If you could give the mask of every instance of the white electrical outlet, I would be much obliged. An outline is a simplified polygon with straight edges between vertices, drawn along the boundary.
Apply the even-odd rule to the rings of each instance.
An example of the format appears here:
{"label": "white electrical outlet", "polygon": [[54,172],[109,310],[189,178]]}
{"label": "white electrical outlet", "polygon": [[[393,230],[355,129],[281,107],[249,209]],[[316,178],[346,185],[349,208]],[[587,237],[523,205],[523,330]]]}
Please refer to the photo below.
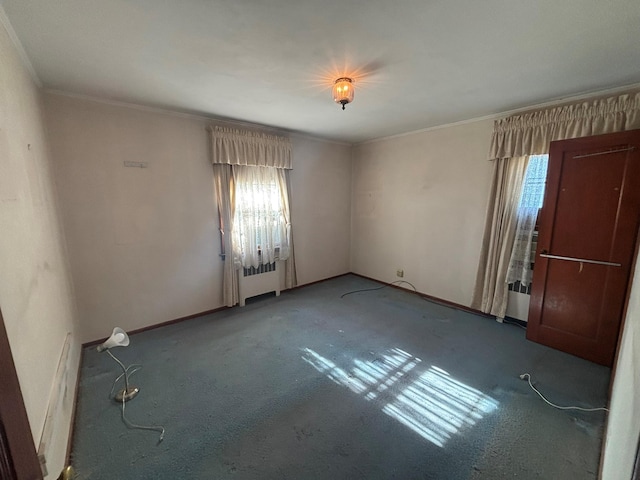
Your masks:
{"label": "white electrical outlet", "polygon": [[398,269],[397,272],[397,277],[402,278],[404,277],[404,270],[402,269]]}

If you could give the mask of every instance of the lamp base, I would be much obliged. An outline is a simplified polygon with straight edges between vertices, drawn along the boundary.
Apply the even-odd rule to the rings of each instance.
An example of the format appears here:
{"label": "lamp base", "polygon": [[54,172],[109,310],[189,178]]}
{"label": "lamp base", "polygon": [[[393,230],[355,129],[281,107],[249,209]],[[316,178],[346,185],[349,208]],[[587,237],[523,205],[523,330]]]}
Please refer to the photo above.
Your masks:
{"label": "lamp base", "polygon": [[126,402],[136,397],[139,392],[139,387],[130,386],[128,389],[124,389],[117,393],[115,397],[115,401],[119,403]]}

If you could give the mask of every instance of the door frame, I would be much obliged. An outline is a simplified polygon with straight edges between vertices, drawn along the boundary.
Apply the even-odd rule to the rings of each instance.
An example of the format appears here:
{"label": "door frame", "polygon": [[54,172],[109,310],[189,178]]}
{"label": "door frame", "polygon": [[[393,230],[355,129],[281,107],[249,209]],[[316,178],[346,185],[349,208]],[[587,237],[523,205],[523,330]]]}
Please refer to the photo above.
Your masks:
{"label": "door frame", "polygon": [[[635,250],[632,262],[623,311],[614,358],[614,362],[612,366],[607,396],[607,407],[609,408],[618,367],[620,349],[622,341],[622,336],[626,323],[629,302],[633,285],[633,279],[636,268],[640,268],[640,263],[638,259],[640,255],[640,226],[637,231]],[[609,425],[609,415],[607,415],[605,421],[601,448],[598,474],[598,478],[602,478],[604,464],[604,460],[606,445],[606,435]],[[633,480],[640,480],[640,440],[639,438],[634,466],[634,475]]]}
{"label": "door frame", "polygon": [[1,310],[0,311],[0,427],[4,426],[4,434],[9,455],[8,462],[12,467],[15,475],[15,480],[41,480],[43,477],[32,436],[31,429],[28,419],[7,335]]}

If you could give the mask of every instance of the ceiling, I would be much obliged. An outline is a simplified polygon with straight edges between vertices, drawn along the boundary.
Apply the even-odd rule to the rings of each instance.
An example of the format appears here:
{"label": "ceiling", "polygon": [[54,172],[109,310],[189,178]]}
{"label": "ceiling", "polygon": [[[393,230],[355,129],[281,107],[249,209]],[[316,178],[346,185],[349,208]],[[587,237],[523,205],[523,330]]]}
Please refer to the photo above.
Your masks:
{"label": "ceiling", "polygon": [[[0,0],[44,88],[266,125],[352,143],[498,113],[576,95],[640,83],[640,0],[398,0],[123,0]],[[331,100],[331,80],[343,75],[355,76],[355,100],[344,111]]]}

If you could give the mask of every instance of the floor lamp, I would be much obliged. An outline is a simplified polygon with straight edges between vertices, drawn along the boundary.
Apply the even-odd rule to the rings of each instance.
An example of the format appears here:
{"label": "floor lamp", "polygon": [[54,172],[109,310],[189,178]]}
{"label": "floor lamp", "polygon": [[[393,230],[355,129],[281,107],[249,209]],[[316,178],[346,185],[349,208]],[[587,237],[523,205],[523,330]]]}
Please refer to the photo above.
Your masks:
{"label": "floor lamp", "polygon": [[112,387],[112,391],[119,379],[124,376],[125,388],[119,391],[114,397],[117,402],[121,404],[122,420],[128,428],[140,429],[158,431],[160,435],[158,442],[162,442],[165,432],[164,426],[144,426],[131,423],[125,416],[125,402],[135,398],[139,392],[139,388],[129,384],[129,377],[143,366],[135,365],[135,369],[129,371],[134,365],[127,367],[117,358],[111,353],[110,349],[116,347],[123,347],[128,346],[130,342],[129,337],[125,331],[119,327],[115,327],[111,335],[107,340],[97,347],[98,352],[106,352],[121,368],[123,373],[115,380]]}
{"label": "floor lamp", "polygon": [[98,352],[106,351],[109,356],[121,366],[125,383],[125,388],[117,393],[115,397],[115,400],[120,403],[128,401],[136,397],[139,392],[139,388],[134,386],[129,385],[129,372],[122,362],[111,353],[110,349],[116,347],[125,347],[129,345],[130,341],[126,332],[121,327],[115,327],[110,337],[103,343],[97,347]]}

